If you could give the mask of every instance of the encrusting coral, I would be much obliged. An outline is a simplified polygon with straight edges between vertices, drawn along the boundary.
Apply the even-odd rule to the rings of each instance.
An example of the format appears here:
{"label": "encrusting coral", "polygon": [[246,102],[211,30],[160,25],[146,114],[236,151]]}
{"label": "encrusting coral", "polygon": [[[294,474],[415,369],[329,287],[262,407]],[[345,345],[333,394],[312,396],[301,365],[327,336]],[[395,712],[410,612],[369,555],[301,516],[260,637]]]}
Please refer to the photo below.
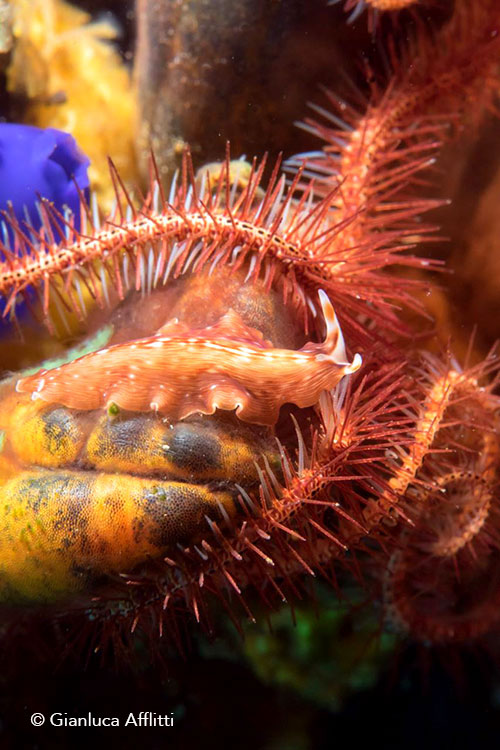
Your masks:
{"label": "encrusting coral", "polygon": [[[451,17],[432,36],[421,26],[406,50],[389,49],[393,76],[386,88],[375,82],[365,112],[329,94],[334,111],[315,108],[322,121],[306,121],[305,128],[326,142],[321,152],[298,155],[287,162],[291,185],[276,164],[263,191],[265,161],[253,163],[240,183],[228,154],[220,169],[194,174],[189,152],[167,192],[152,158],[149,192],[142,205],[133,200],[116,170],[111,170],[117,201],[113,216],[103,221],[82,202],[80,231],[47,202],[42,203],[45,223],[40,233],[6,217],[17,238],[0,265],[0,292],[7,317],[24,297],[50,329],[54,312],[80,318],[91,340],[108,324],[107,340],[94,341],[81,361],[70,352],[60,369],[105,390],[98,361],[117,345],[130,352],[175,317],[190,347],[201,347],[225,315],[233,322],[232,340],[249,357],[266,339],[274,349],[307,351],[306,339],[325,340],[324,317],[333,305],[346,340],[348,363],[358,351],[362,357],[336,387],[293,409],[290,405],[249,427],[235,414],[196,415],[185,422],[132,414],[116,403],[57,402],[57,387],[51,404],[31,400],[31,391],[43,395],[48,369],[14,390],[22,372],[0,383],[2,537],[8,541],[0,591],[5,601],[54,602],[64,616],[89,618],[104,636],[140,627],[182,641],[179,619],[187,611],[211,628],[210,598],[219,599],[237,622],[238,610],[253,618],[245,588],[255,590],[267,608],[297,595],[304,576],[321,574],[333,581],[342,567],[364,578],[384,603],[386,616],[416,639],[438,643],[470,640],[498,628],[500,591],[500,534],[497,502],[499,457],[499,360],[494,351],[481,360],[475,351],[461,364],[450,354],[424,351],[412,321],[425,311],[418,298],[424,272],[437,265],[408,252],[435,232],[421,215],[442,202],[422,197],[423,175],[434,162],[441,143],[462,127],[474,127],[498,94],[500,8],[495,0],[456,1]],[[260,382],[244,358],[234,364],[224,346],[209,367],[214,386],[234,366],[250,400],[263,398]],[[252,471],[224,468],[219,452],[235,444],[255,461]],[[27,429],[38,441],[29,456],[15,436]],[[141,383],[153,378],[146,356],[136,362]],[[181,449],[167,435],[187,427]],[[207,472],[186,459],[186,450],[199,456]],[[114,538],[117,528],[124,543],[117,559]],[[167,502],[171,519],[160,522],[161,504]],[[177,481],[187,460],[189,484]],[[58,584],[48,584],[40,559]],[[46,531],[58,521],[56,541]],[[417,269],[419,280],[397,268]],[[81,520],[85,530],[80,540],[75,530]],[[66,230],[58,234],[54,226],[63,220]],[[146,478],[137,479],[139,463]]]}

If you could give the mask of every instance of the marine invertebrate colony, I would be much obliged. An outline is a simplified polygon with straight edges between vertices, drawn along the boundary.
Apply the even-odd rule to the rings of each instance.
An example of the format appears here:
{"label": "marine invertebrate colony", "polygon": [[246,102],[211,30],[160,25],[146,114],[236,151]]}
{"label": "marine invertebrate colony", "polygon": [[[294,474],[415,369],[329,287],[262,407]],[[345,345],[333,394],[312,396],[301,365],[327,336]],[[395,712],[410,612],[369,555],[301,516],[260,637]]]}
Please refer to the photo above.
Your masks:
{"label": "marine invertebrate colony", "polygon": [[[109,17],[92,22],[90,14],[62,0],[13,0],[9,5],[7,28],[11,32],[14,41],[6,76],[7,91],[20,102],[24,102],[23,121],[29,125],[71,132],[82,150],[91,160],[89,174],[94,190],[104,206],[111,200],[112,187],[108,180],[107,157],[112,155],[124,178],[133,179],[133,147],[132,136],[135,125],[134,101],[128,72],[121,64],[119,55],[109,42],[117,36],[117,28]],[[121,148],[115,151],[114,146],[119,141]],[[94,137],[97,131],[101,132],[99,138]]]}
{"label": "marine invertebrate colony", "polygon": [[[319,573],[332,577],[337,566],[360,569],[368,552],[367,576],[385,599],[387,614],[417,637],[433,641],[464,640],[498,627],[498,509],[495,501],[498,479],[498,360],[493,353],[478,364],[460,366],[452,357],[422,352],[411,342],[412,324],[399,308],[421,309],[416,295],[422,284],[387,267],[429,268],[429,261],[410,255],[407,248],[433,232],[420,216],[438,203],[419,195],[419,173],[428,168],[450,121],[468,122],[469,108],[485,109],[497,91],[500,11],[493,0],[482,0],[471,8],[457,0],[452,16],[435,35],[442,52],[436,56],[424,29],[396,67],[385,91],[376,85],[365,113],[331,97],[337,111],[317,110],[323,122],[306,122],[306,127],[326,142],[324,149],[287,162],[294,175],[289,189],[277,163],[263,192],[264,162],[254,162],[242,186],[228,157],[215,178],[202,170],[196,178],[188,154],[167,195],[153,160],[148,198],[139,207],[112,169],[118,207],[104,223],[81,202],[81,230],[45,202],[45,223],[40,233],[9,219],[16,238],[0,267],[0,290],[6,315],[13,315],[21,297],[37,296],[36,313],[52,327],[54,315],[82,320],[86,334],[84,358],[69,350],[63,362],[7,378],[0,385],[1,407],[0,502],[2,510],[1,593],[5,602],[52,602],[75,618],[84,598],[82,618],[97,620],[105,633],[122,626],[168,630],[178,640],[177,616],[186,610],[210,625],[209,597],[220,598],[234,617],[234,600],[252,617],[244,589],[252,586],[268,606],[297,594],[301,576]],[[307,398],[301,392],[301,376],[278,394],[281,369],[271,370],[278,357],[291,359],[295,376],[301,357],[311,378],[327,365],[328,379],[307,383]],[[163,362],[172,374],[173,401],[159,403],[152,385],[170,386],[158,373]],[[184,360],[201,367],[207,378],[201,385],[183,370]],[[206,404],[195,396],[213,386],[218,399]],[[75,377],[89,386],[80,390],[68,386]],[[226,390],[234,379],[245,391]],[[28,446],[19,437],[21,431],[33,436]],[[339,325],[345,334],[349,355],[345,355]],[[219,348],[205,357],[207,343]],[[192,378],[179,386],[180,374]],[[189,406],[177,409],[181,396]]]}
{"label": "marine invertebrate colony", "polygon": [[[28,220],[37,231],[41,228],[42,220],[37,207],[38,202],[37,193],[52,201],[64,211],[65,206],[75,214],[79,212],[82,194],[88,201],[89,191],[89,182],[87,174],[89,160],[79,149],[73,137],[66,133],[50,128],[44,130],[31,126],[4,123],[0,124],[0,146],[2,177],[2,193],[0,197],[0,205],[3,211],[8,211],[10,204],[18,223]],[[21,162],[24,166],[23,171],[18,168]],[[9,241],[15,241],[12,232]],[[75,225],[79,228],[79,216]]]}

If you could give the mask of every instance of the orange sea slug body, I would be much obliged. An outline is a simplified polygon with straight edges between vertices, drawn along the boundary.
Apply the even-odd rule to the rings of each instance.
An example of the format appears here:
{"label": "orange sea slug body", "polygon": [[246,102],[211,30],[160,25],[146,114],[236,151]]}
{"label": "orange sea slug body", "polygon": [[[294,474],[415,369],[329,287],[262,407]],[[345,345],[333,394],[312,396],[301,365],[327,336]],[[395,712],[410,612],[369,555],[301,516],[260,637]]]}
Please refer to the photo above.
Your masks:
{"label": "orange sea slug body", "polygon": [[43,370],[35,375],[19,380],[16,387],[18,392],[31,392],[34,399],[38,398],[79,410],[93,410],[114,404],[125,410],[163,412],[173,419],[182,419],[194,413],[212,414],[217,409],[234,410],[243,421],[272,425],[277,421],[279,410],[284,403],[293,403],[300,407],[309,407],[317,402],[322,391],[333,388],[343,376],[358,370],[362,358],[357,354],[351,363],[347,362],[342,333],[328,296],[320,290],[320,298],[327,329],[326,339],[322,344],[308,343],[298,351],[274,348],[264,340],[260,332],[247,326],[232,309],[215,325],[201,330],[187,331],[185,326],[174,319],[161,328],[155,336],[113,346],[85,356],[53,370]]}

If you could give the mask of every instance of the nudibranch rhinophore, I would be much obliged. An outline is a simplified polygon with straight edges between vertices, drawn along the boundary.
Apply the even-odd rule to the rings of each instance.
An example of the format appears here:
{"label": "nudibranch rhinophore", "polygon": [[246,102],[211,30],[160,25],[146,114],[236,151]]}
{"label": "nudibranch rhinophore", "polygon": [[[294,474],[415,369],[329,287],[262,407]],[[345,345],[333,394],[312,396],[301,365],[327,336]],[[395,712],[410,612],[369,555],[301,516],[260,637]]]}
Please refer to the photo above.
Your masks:
{"label": "nudibranch rhinophore", "polygon": [[37,374],[18,380],[16,391],[76,410],[94,410],[115,404],[121,409],[136,412],[152,411],[164,413],[171,419],[180,420],[194,413],[213,414],[216,409],[236,410],[237,416],[244,421],[266,425],[275,425],[282,404],[291,403],[303,408],[315,405],[322,391],[333,388],[343,377],[358,370],[362,363],[359,353],[348,363],[342,332],[329,298],[321,289],[319,295],[326,325],[326,336],[323,343],[308,342],[298,351],[274,348],[256,329],[248,327],[235,310],[230,310],[214,325],[203,329],[189,330],[175,319],[165,324],[154,336],[112,346],[84,356],[52,370],[42,370]]}

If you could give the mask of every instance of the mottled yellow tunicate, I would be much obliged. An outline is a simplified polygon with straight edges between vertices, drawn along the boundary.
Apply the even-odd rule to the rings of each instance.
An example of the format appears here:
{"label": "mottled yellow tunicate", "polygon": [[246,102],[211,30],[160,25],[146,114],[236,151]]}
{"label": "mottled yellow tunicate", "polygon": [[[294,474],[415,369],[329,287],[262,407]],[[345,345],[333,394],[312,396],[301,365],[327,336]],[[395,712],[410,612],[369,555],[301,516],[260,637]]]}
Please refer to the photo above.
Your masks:
{"label": "mottled yellow tunicate", "polygon": [[187,541],[192,534],[206,525],[205,514],[218,516],[220,504],[228,515],[234,515],[236,509],[231,492],[210,490],[207,486],[178,482],[169,482],[116,474],[85,472],[38,470],[22,472],[0,487],[0,601],[13,603],[48,602],[61,599],[83,590],[98,577],[106,574],[127,573],[139,564],[161,557],[170,546],[178,541]]}

